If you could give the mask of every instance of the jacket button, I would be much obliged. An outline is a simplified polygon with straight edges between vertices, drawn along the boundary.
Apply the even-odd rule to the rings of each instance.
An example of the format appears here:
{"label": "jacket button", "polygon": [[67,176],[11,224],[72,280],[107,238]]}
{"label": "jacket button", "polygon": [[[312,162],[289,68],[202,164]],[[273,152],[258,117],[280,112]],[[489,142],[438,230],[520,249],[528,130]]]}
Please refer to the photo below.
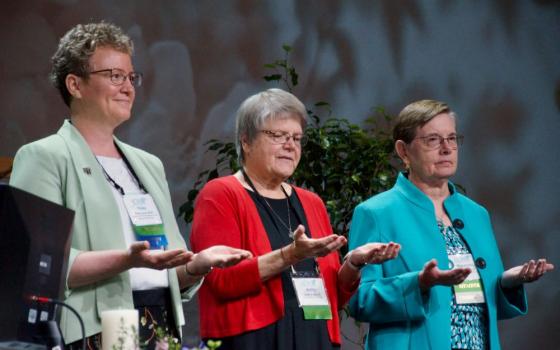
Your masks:
{"label": "jacket button", "polygon": [[452,223],[453,227],[457,229],[462,229],[464,228],[464,224],[462,220],[460,219],[454,219]]}
{"label": "jacket button", "polygon": [[486,262],[484,258],[483,258],[480,257],[476,259],[475,263],[478,268],[484,269],[486,266]]}

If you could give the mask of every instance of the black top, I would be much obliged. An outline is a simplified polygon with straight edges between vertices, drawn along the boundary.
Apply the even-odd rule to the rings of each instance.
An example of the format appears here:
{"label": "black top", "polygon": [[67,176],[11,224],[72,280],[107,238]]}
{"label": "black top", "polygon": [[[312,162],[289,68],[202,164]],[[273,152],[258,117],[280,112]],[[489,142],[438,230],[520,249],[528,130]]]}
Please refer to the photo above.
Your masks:
{"label": "black top", "polygon": [[[301,223],[305,228],[305,234],[310,237],[308,225],[303,208],[294,190],[289,198],[290,220],[288,220],[288,208],[287,199],[275,199],[260,197],[261,201],[255,192],[247,190],[251,197],[255,203],[264,227],[268,236],[272,250],[276,250],[292,243],[292,239],[289,235],[289,231],[287,227],[290,223],[292,233]],[[285,307],[292,306],[298,307],[297,300],[291,279],[291,269],[286,269],[281,273],[282,283],[282,288],[284,296]],[[314,271],[316,263],[314,259],[308,258],[294,265],[295,271]],[[270,207],[265,204],[262,199],[269,203]]]}

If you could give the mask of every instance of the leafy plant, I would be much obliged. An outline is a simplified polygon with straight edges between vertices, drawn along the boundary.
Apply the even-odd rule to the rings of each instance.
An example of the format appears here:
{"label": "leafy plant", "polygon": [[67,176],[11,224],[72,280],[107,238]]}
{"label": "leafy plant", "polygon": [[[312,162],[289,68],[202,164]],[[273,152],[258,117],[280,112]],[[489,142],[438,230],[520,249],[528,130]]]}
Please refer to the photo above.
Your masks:
{"label": "leafy plant", "polygon": [[286,88],[291,93],[293,89],[298,83],[299,76],[296,71],[294,66],[290,65],[289,58],[292,48],[288,45],[284,44],[282,47],[284,51],[285,55],[284,59],[277,60],[272,63],[265,64],[264,67],[266,68],[275,70],[274,74],[267,75],[262,78],[266,81],[274,81],[276,82],[283,81]]}
{"label": "leafy plant", "polygon": [[[391,164],[393,157],[393,145],[391,137],[379,123],[383,122],[387,125],[391,118],[382,108],[377,108],[374,114],[366,119],[364,127],[351,123],[345,118],[332,117],[332,109],[329,103],[321,101],[314,104],[308,112],[310,122],[305,132],[309,139],[308,143],[302,150],[302,155],[298,167],[289,181],[316,193],[322,198],[326,205],[335,233],[347,235],[353,210],[356,205],[373,195],[389,188],[394,182],[397,172]],[[236,172],[239,166],[234,142],[213,139],[206,142],[207,150],[216,153],[216,162],[214,167],[201,172],[187,196],[187,201],[179,208],[179,215],[189,224],[193,219],[195,199],[203,185],[207,182],[219,176]],[[283,44],[284,58],[264,65],[266,69],[273,70],[273,73],[263,77],[266,81],[283,84],[288,91],[293,91],[299,80],[299,76],[289,59],[293,48]]]}
{"label": "leafy plant", "polygon": [[155,331],[156,333],[156,341],[155,350],[213,350],[217,349],[221,346],[222,342],[219,340],[213,340],[201,341],[198,346],[191,347],[182,345],[178,339],[170,335],[162,328],[158,326]]}
{"label": "leafy plant", "polygon": [[[367,128],[361,128],[345,119],[337,118],[328,118],[322,124],[319,117],[313,113],[309,113],[314,124],[305,131],[309,140],[302,154],[300,164],[293,177],[293,181],[298,185],[309,189],[319,195],[325,203],[335,232],[339,234],[347,234],[349,223],[355,206],[374,194],[385,190],[393,183],[396,172],[391,165],[393,143],[391,139],[384,131],[377,129],[374,116],[366,120]],[[383,109],[378,109],[377,114],[385,120],[389,120]]]}

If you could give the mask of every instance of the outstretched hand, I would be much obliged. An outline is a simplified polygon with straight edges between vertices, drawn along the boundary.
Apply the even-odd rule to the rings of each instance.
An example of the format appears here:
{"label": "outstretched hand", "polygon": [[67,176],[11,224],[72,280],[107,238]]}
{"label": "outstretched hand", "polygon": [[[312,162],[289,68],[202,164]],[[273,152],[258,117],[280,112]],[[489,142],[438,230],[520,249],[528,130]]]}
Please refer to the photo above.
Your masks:
{"label": "outstretched hand", "polygon": [[203,250],[193,256],[187,267],[188,273],[195,275],[203,275],[208,273],[214,267],[220,268],[232,266],[240,262],[245,259],[251,258],[252,256],[251,252],[244,250],[222,245],[216,245]]}
{"label": "outstretched hand", "polygon": [[185,264],[192,259],[193,253],[184,249],[162,250],[150,250],[149,242],[145,241],[139,241],[131,244],[128,250],[128,256],[130,268],[135,268],[142,267],[160,270],[173,268]]}
{"label": "outstretched hand", "polygon": [[295,231],[293,236],[294,242],[290,247],[292,249],[292,255],[296,261],[300,261],[306,258],[317,257],[322,257],[327,255],[330,253],[339,249],[347,243],[346,237],[333,234],[328,236],[316,239],[307,237],[305,233],[305,229],[303,225],[299,225]]}
{"label": "outstretched hand", "polygon": [[348,258],[351,264],[355,266],[362,266],[366,264],[379,264],[391,259],[397,257],[401,247],[398,243],[391,242],[389,243],[368,243],[354,249],[353,249]]}
{"label": "outstretched hand", "polygon": [[465,280],[471,272],[471,269],[467,268],[455,268],[451,270],[440,270],[437,265],[437,261],[433,259],[424,265],[423,269],[419,274],[419,284],[422,291],[426,291],[436,285],[443,285],[450,286],[459,284]]}
{"label": "outstretched hand", "polygon": [[531,260],[521,265],[509,269],[503,272],[501,282],[502,287],[507,288],[511,288],[516,287],[524,283],[531,283],[541,278],[545,273],[554,269],[554,265],[549,263],[544,259]]}

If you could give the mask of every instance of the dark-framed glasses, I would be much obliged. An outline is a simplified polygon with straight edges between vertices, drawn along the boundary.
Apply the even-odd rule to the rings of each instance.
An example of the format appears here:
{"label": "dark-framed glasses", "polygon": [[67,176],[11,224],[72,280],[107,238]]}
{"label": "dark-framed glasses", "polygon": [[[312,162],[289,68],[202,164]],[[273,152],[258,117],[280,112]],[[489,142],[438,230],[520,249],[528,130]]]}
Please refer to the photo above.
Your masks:
{"label": "dark-framed glasses", "polygon": [[463,144],[464,137],[463,135],[453,134],[447,137],[442,136],[437,134],[430,134],[430,135],[419,137],[414,138],[416,139],[420,139],[427,148],[432,149],[436,149],[440,148],[443,142],[447,142],[448,147],[452,149],[457,149],[459,145]]}
{"label": "dark-framed glasses", "polygon": [[291,139],[293,140],[296,146],[305,146],[308,140],[307,136],[303,134],[291,134],[287,132],[280,131],[264,130],[259,130],[267,135],[270,140],[275,144],[283,144],[287,143]]}
{"label": "dark-framed glasses", "polygon": [[139,72],[131,72],[127,74],[124,70],[116,68],[112,68],[108,69],[104,69],[95,71],[88,72],[88,74],[109,73],[110,82],[114,85],[123,85],[127,78],[134,87],[139,87],[142,83],[142,79],[143,75]]}

